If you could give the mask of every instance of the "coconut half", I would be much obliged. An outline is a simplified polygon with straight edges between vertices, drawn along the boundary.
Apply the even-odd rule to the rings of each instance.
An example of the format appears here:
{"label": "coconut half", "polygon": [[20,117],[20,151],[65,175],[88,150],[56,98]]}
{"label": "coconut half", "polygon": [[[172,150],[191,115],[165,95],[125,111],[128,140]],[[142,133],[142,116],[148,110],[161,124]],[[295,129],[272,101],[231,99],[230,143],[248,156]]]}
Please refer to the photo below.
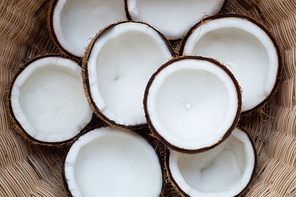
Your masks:
{"label": "coconut half", "polygon": [[159,197],[162,191],[163,185],[162,171],[159,158],[154,149],[147,140],[136,133],[131,131],[108,127],[93,130],[81,136],[74,142],[66,156],[64,163],[64,171],[63,176],[66,187],[71,194],[76,197],[84,196],[133,197]]}
{"label": "coconut half", "polygon": [[142,21],[146,22],[150,24],[164,34],[168,38],[172,39],[176,39],[180,38],[185,35],[188,30],[195,24],[201,20],[205,15],[213,15],[218,13],[224,3],[224,0],[172,0],[168,1],[164,0],[125,0],[125,7],[128,18],[135,21]]}
{"label": "coconut half", "polygon": [[206,151],[216,146],[221,143],[229,136],[236,125],[241,111],[241,93],[237,82],[229,70],[218,62],[212,59],[195,56],[183,56],[167,62],[152,76],[145,90],[144,103],[145,114],[149,126],[154,134],[170,148],[180,152],[193,153]]}
{"label": "coconut half", "polygon": [[49,30],[54,41],[61,50],[64,53],[68,55],[73,56],[83,57],[86,49],[90,42],[100,30],[113,23],[120,21],[126,20],[126,16],[124,8],[124,4],[123,0],[86,0],[88,1],[80,0],[52,0],[49,12],[48,19]]}
{"label": "coconut half", "polygon": [[225,65],[233,73],[242,89],[242,98],[243,102],[242,109],[243,114],[250,112],[255,109],[259,108],[267,102],[275,92],[280,81],[281,63],[280,49],[275,39],[271,34],[270,31],[258,22],[251,18],[244,16],[233,14],[224,14],[210,17],[195,25],[187,34],[182,42],[180,55],[199,55],[216,59]]}
{"label": "coconut half", "polygon": [[165,37],[148,25],[136,22],[121,22],[110,26],[96,36],[90,45],[83,60],[85,89],[87,95],[90,103],[96,114],[108,123],[116,126],[129,128],[134,127],[140,127],[147,123],[144,114],[142,101],[146,85],[151,75],[164,63],[173,57],[173,51]]}
{"label": "coconut half", "polygon": [[91,120],[93,112],[88,104],[87,100],[83,91],[81,72],[81,68],[77,62],[60,56],[50,55],[38,57],[28,62],[18,70],[13,79],[11,86],[8,91],[8,109],[12,120],[21,134],[26,138],[36,143],[40,143],[48,145],[54,145],[68,142],[78,134]]}
{"label": "coconut half", "polygon": [[168,171],[168,176],[175,186],[184,196],[201,197],[222,197],[238,196],[248,187],[255,173],[257,157],[254,145],[250,137],[246,132],[239,128],[236,128],[228,139],[226,139],[223,143],[211,150],[206,152],[194,155],[183,154],[173,151],[168,152],[166,164]]}

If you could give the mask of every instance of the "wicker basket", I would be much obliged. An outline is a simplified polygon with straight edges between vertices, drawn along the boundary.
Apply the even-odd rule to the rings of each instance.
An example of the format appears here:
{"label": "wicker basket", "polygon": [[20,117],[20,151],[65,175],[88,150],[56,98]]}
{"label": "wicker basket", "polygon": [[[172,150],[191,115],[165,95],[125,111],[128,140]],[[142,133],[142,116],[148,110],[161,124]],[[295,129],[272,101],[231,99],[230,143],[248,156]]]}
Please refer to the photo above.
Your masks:
{"label": "wicker basket", "polygon": [[[6,197],[39,196],[67,196],[64,188],[61,175],[62,161],[65,155],[65,147],[60,148],[46,147],[30,144],[19,136],[8,119],[5,104],[6,89],[11,80],[12,75],[17,68],[26,61],[38,55],[50,53],[60,53],[51,40],[46,25],[46,20],[48,5],[48,0],[0,0],[0,75],[1,79],[0,88],[1,106],[0,124],[0,196]],[[221,12],[232,12],[247,15],[258,19],[271,29],[281,46],[284,65],[282,82],[276,95],[263,109],[248,116],[241,118],[240,125],[249,132],[255,143],[258,154],[258,164],[256,176],[243,196],[283,196],[296,197],[296,191],[296,0],[228,0]],[[165,187],[164,196],[179,196],[167,180]],[[158,151],[164,156],[165,147],[155,139]]]}

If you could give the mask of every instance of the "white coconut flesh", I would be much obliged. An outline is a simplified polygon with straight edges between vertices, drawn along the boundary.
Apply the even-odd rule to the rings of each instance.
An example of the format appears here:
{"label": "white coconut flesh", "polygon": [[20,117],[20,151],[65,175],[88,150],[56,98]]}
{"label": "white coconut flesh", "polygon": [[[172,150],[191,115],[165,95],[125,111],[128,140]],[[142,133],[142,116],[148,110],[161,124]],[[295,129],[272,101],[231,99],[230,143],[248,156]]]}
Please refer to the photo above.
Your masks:
{"label": "white coconut flesh", "polygon": [[162,188],[162,173],[159,158],[150,144],[143,138],[139,135],[131,131],[112,128],[101,128],[89,132],[81,137],[73,144],[68,153],[66,158],[64,170],[67,183],[72,195],[76,197],[83,196],[102,196],[115,197],[119,196],[126,197],[156,197],[160,195]]}
{"label": "white coconut flesh", "polygon": [[127,126],[134,125],[145,124],[146,120],[144,114],[142,101],[146,85],[150,77],[163,63],[172,58],[172,55],[166,43],[158,33],[147,25],[138,23],[126,22],[115,26],[98,38],[92,48],[88,63],[88,76],[90,87],[91,96],[95,104],[106,117],[118,124]]}
{"label": "white coconut flesh", "polygon": [[31,137],[40,141],[49,142],[58,142],[68,140],[78,134],[86,125],[91,119],[93,113],[88,103],[83,91],[82,78],[80,74],[81,70],[79,65],[71,60],[59,57],[46,57],[35,61],[25,68],[14,82],[11,94],[11,103],[14,115],[23,128]]}
{"label": "white coconut flesh", "polygon": [[146,22],[150,24],[164,34],[168,38],[176,39],[182,37],[193,25],[201,20],[203,16],[208,15],[213,15],[219,12],[225,0],[172,0],[168,1],[164,0],[127,0],[128,7],[128,11],[132,19],[136,21],[142,21]]}
{"label": "white coconut flesh", "polygon": [[238,112],[238,92],[233,81],[227,73],[212,62],[202,60],[188,59],[175,61],[160,71],[154,79],[148,91],[147,102],[147,113],[151,121],[151,125],[161,137],[175,147],[187,150],[196,150],[212,146],[218,142],[226,133],[234,123]]}
{"label": "white coconut flesh", "polygon": [[126,20],[126,15],[124,9],[124,4],[123,0],[86,0],[88,1],[80,0],[59,0],[55,8],[53,16],[53,25],[56,36],[61,45],[68,51],[73,54],[80,57],[84,56],[85,49],[98,32],[106,26],[116,22]]}
{"label": "white coconut flesh", "polygon": [[226,65],[235,76],[241,86],[242,92],[242,98],[243,102],[242,107],[242,112],[250,110],[257,106],[269,96],[275,84],[277,77],[279,63],[276,48],[268,35],[260,28],[256,25],[246,20],[238,18],[221,18],[204,23],[191,34],[186,42],[183,54],[198,55],[214,58]]}
{"label": "white coconut flesh", "polygon": [[232,133],[230,137],[226,139],[223,143],[213,149],[206,152],[194,155],[189,155],[183,154],[173,151],[170,152],[169,162],[169,166],[172,177],[181,190],[190,196],[195,197],[195,196],[202,197],[226,197],[238,195],[248,184],[251,179],[255,166],[255,153],[251,142],[247,135],[242,131],[236,128]]}

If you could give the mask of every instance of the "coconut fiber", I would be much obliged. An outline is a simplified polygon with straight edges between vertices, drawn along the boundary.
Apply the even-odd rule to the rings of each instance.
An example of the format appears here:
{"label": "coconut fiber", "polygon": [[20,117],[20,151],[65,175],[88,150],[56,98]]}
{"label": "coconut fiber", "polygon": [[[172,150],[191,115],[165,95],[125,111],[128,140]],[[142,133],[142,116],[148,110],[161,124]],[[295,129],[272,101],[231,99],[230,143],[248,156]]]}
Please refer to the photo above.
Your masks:
{"label": "coconut fiber", "polygon": [[[31,144],[24,139],[16,132],[8,118],[5,105],[6,91],[16,69],[28,60],[36,56],[51,53],[60,54],[50,37],[46,25],[46,20],[49,2],[45,0],[0,0],[0,111],[0,196],[6,197],[39,196],[67,196],[63,183],[61,174],[63,160],[67,147],[54,148]],[[258,164],[256,174],[250,186],[243,195],[251,197],[258,196],[272,196],[276,197],[283,196],[296,197],[296,191],[296,70],[296,0],[228,0],[220,12],[227,13],[231,12],[253,17],[265,24],[275,36],[281,48],[283,60],[283,75],[277,94],[261,109],[249,115],[242,117],[239,124],[249,133],[254,141],[258,155]],[[164,188],[164,196],[179,196],[178,192],[174,189],[167,179]],[[166,150],[165,146],[154,138],[155,148],[164,160]],[[93,124],[103,124],[98,118],[94,117]],[[143,133],[153,139],[147,130],[143,130]]]}

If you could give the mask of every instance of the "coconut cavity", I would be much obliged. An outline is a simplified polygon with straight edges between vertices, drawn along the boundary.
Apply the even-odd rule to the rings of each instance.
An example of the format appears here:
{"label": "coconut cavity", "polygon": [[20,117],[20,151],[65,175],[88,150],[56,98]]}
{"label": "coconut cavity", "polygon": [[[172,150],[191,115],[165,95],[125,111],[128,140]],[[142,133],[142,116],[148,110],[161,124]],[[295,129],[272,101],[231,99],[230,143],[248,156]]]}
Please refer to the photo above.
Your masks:
{"label": "coconut cavity", "polygon": [[243,103],[242,110],[244,112],[251,110],[263,102],[271,93],[276,83],[278,77],[279,61],[279,56],[276,47],[267,33],[256,24],[253,23],[244,18],[229,17],[205,20],[202,25],[197,26],[193,31],[188,33],[188,38],[183,41],[183,55],[199,55],[214,58],[226,65],[235,76],[241,86]]}
{"label": "coconut cavity", "polygon": [[73,144],[68,153],[66,158],[64,171],[69,190],[73,196],[113,196],[134,197],[142,196],[144,197],[159,196],[161,192],[163,183],[162,178],[162,173],[159,159],[152,146],[143,138],[139,135],[131,131],[112,128],[100,128],[89,132],[81,137]]}
{"label": "coconut cavity", "polygon": [[17,77],[13,85],[11,96],[11,104],[14,116],[28,135],[37,140],[47,142],[59,142],[68,140],[78,134],[86,125],[91,119],[93,113],[89,106],[86,98],[83,92],[82,78],[80,74],[81,70],[80,66],[74,61],[60,57],[44,57],[34,61],[25,68]]}
{"label": "coconut cavity", "polygon": [[128,14],[133,20],[138,21],[142,21],[146,22],[150,24],[160,31],[168,38],[176,39],[181,37],[196,23],[201,20],[203,16],[208,15],[212,15],[218,13],[224,2],[224,0],[185,0],[181,1],[177,0],[172,0],[168,1],[162,0],[125,0],[128,10],[127,9]]}
{"label": "coconut cavity", "polygon": [[188,56],[175,59],[167,63],[158,70],[151,78],[146,90],[144,101],[145,110],[149,125],[156,134],[162,139],[168,143],[170,147],[179,151],[180,149],[194,152],[198,152],[214,145],[220,141],[227,133],[232,131],[231,127],[236,124],[237,118],[240,112],[240,91],[236,81],[223,69],[227,69],[215,61],[199,57],[190,57]]}
{"label": "coconut cavity", "polygon": [[81,0],[58,0],[54,5],[54,10],[52,18],[53,22],[53,28],[56,37],[61,46],[67,51],[76,56],[83,57],[86,48],[90,42],[100,30],[104,29],[106,26],[119,21],[126,20],[126,17],[124,9],[124,2],[121,0],[89,0],[85,1]]}
{"label": "coconut cavity", "polygon": [[[175,72],[168,76],[158,91],[155,102],[156,111],[159,116],[159,119],[167,129],[178,138],[185,140],[191,140],[211,136],[213,131],[224,121],[224,113],[227,113],[228,102],[229,98],[228,91],[225,85],[220,78],[208,71],[204,70],[197,70],[183,69],[182,71]],[[191,128],[196,128],[198,132],[192,132]],[[192,118],[195,119],[200,121],[192,121]],[[179,123],[183,121],[183,125]]]}
{"label": "coconut cavity", "polygon": [[170,152],[169,165],[171,177],[182,191],[191,196],[206,196],[204,197],[213,196],[234,196],[240,194],[249,183],[254,172],[256,155],[254,148],[249,138],[245,132],[237,128],[236,128],[228,139],[215,148],[209,151],[195,155],[188,155],[179,153],[172,151]]}
{"label": "coconut cavity", "polygon": [[100,116],[104,116],[111,121],[117,124],[127,126],[145,124],[146,121],[143,110],[142,103],[145,87],[150,77],[157,69],[161,65],[172,58],[171,48],[161,35],[149,26],[145,24],[129,22],[120,23],[112,27],[101,33],[91,47],[89,52],[88,61],[86,65],[86,75],[89,81],[88,83],[89,93]]}

